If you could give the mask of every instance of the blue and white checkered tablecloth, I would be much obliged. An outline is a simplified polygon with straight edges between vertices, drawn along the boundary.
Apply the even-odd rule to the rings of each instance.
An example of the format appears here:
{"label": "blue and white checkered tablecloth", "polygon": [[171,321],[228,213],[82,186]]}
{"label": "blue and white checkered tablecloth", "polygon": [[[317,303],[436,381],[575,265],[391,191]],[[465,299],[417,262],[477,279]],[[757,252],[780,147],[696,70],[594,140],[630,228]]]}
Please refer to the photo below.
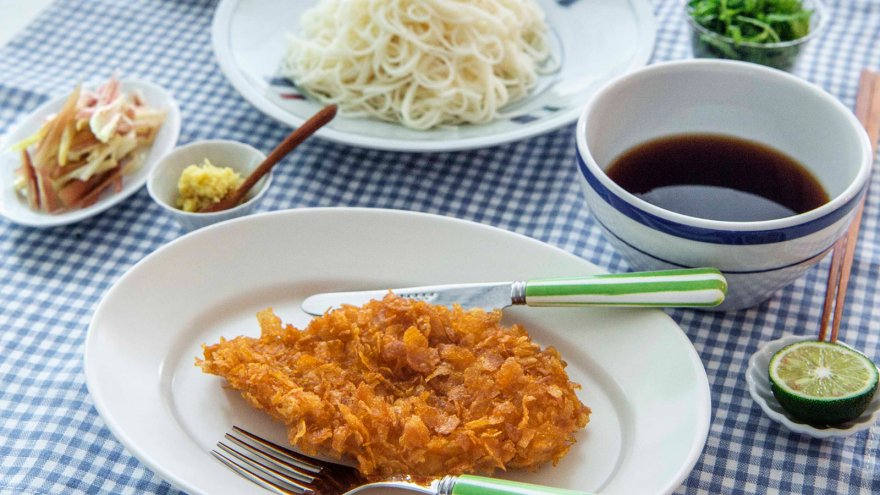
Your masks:
{"label": "blue and white checkered tablecloth", "polygon": [[[183,232],[142,190],[119,205],[82,223],[51,229],[31,229],[0,221],[0,495],[178,493],[129,454],[113,437],[97,413],[85,386],[82,357],[85,334],[93,310],[109,286],[136,262]],[[261,206],[265,210],[318,206],[366,206],[424,211],[468,219],[521,233],[560,247],[614,272],[628,267],[603,238],[585,206],[575,175],[573,126],[549,134],[493,149],[441,154],[398,154],[345,147],[317,139],[306,142],[275,175],[276,183]],[[122,74],[150,79],[172,91],[182,106],[181,143],[207,138],[237,139],[265,150],[290,131],[247,104],[229,85],[215,64],[210,43],[210,25],[215,4],[204,1],[59,0],[0,51],[0,134],[50,95],[68,90],[74,81],[105,77],[115,68]],[[713,394],[712,426],[702,457],[677,493],[880,493],[880,425],[845,439],[818,440],[792,433],[766,417],[747,393],[744,372],[748,357],[763,343],[781,335],[816,328],[824,295],[828,260],[763,305],[747,311],[719,314],[680,310],[669,312],[691,339],[705,364]],[[826,33],[809,46],[798,74],[831,92],[851,108],[854,103],[859,73],[864,68],[880,69],[880,0],[828,0],[831,19]],[[880,176],[874,175],[847,304],[844,339],[880,362],[880,228]],[[654,62],[690,57],[688,33],[678,0],[654,0],[659,27]]]}

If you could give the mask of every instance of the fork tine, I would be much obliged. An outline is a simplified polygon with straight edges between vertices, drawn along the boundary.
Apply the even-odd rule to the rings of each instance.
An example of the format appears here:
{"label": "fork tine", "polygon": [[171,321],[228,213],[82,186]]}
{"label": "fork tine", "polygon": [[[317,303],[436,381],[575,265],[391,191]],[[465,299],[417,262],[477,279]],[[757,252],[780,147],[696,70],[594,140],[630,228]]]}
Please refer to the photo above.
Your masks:
{"label": "fork tine", "polygon": [[[264,439],[237,426],[232,426],[233,432],[249,440],[260,447],[258,450],[265,454],[276,458],[281,462],[286,462],[309,472],[316,474],[320,473],[327,463],[303,455]],[[227,432],[226,437],[232,437]]]}
{"label": "fork tine", "polygon": [[362,475],[353,467],[332,462],[323,461],[291,450],[264,439],[237,426],[233,426],[233,433],[240,435],[252,443],[252,448],[258,446],[262,452],[273,457],[280,465],[295,471],[294,466],[299,466],[308,470],[317,477],[310,485],[318,493],[342,493],[356,486],[366,483]]}
{"label": "fork tine", "polygon": [[319,460],[291,450],[264,439],[237,426],[233,426],[231,433],[226,433],[224,438],[230,443],[217,442],[217,450],[210,451],[216,458],[244,477],[280,495],[338,495],[367,482],[357,470],[349,466]]}
{"label": "fork tine", "polygon": [[[279,495],[304,495],[314,493],[311,489],[304,488],[300,491],[291,491],[259,474],[250,470],[227,456],[216,450],[211,450],[212,455],[232,470],[246,479],[262,487]],[[246,457],[236,454],[237,458],[245,462]]]}
{"label": "fork tine", "polygon": [[249,471],[255,474],[253,469],[257,470],[273,479],[285,482],[298,490],[306,491],[314,489],[308,484],[314,481],[314,477],[307,481],[300,479],[296,476],[290,476],[284,466],[278,466],[271,463],[267,464],[260,462],[260,459],[250,457],[219,441],[218,447],[225,452],[231,455],[240,462],[236,463],[240,466],[244,468],[250,467]]}
{"label": "fork tine", "polygon": [[[267,464],[286,473],[293,478],[300,482],[311,483],[316,480],[315,473],[301,468],[299,464],[290,463],[285,457],[268,452],[262,450],[228,433],[224,437],[236,445],[241,449],[257,457],[251,459],[255,461],[260,460],[264,461],[263,465]],[[217,445],[229,450],[233,449],[220,441]]]}

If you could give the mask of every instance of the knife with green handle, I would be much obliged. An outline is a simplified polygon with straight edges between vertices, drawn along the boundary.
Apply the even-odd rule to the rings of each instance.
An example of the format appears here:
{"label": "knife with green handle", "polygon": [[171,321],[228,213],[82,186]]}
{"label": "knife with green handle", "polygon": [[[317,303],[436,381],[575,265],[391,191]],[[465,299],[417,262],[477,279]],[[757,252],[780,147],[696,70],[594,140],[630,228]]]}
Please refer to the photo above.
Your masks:
{"label": "knife with green handle", "polygon": [[[509,282],[458,284],[389,289],[400,297],[420,300],[433,304],[450,306],[456,304],[466,308],[500,309],[512,305],[545,306],[614,306],[637,307],[710,307],[720,305],[726,295],[727,283],[721,272],[713,268],[690,269],[593,275],[582,277],[539,279]],[[310,296],[302,302],[301,307],[307,314],[318,315],[345,304],[361,305],[371,300],[383,298],[389,290],[322,293]]]}

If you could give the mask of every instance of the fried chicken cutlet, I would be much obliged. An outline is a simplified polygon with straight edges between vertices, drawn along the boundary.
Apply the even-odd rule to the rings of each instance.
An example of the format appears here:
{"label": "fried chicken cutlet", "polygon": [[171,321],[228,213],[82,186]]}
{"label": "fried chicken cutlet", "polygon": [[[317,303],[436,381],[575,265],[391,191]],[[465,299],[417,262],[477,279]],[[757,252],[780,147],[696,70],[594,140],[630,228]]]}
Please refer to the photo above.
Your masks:
{"label": "fried chicken cutlet", "polygon": [[490,474],[497,469],[535,469],[548,462],[558,463],[575,441],[574,433],[587,425],[591,411],[574,394],[579,385],[571,382],[564,369],[566,364],[554,348],[540,349],[521,326],[504,327],[500,324],[501,312],[442,307],[389,295],[382,300],[370,302],[361,307],[347,306],[313,319],[304,331],[285,324],[269,309],[257,313],[262,335],[258,338],[240,337],[204,347],[204,359],[196,362],[204,372],[221,376],[250,403],[286,425],[290,443],[303,452],[353,461],[361,473],[372,480],[401,475],[429,478],[461,473]]}

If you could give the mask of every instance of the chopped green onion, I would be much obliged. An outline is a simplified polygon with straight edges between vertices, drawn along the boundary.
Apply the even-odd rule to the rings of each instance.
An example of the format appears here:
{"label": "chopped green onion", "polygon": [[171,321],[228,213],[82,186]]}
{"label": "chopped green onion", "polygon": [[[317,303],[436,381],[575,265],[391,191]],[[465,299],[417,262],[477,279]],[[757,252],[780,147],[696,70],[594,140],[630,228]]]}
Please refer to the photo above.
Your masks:
{"label": "chopped green onion", "polygon": [[802,0],[688,0],[689,13],[696,22],[709,30],[731,38],[737,43],[745,42],[756,43],[772,43],[790,41],[805,37],[810,31],[810,21],[813,11],[804,8]]}

